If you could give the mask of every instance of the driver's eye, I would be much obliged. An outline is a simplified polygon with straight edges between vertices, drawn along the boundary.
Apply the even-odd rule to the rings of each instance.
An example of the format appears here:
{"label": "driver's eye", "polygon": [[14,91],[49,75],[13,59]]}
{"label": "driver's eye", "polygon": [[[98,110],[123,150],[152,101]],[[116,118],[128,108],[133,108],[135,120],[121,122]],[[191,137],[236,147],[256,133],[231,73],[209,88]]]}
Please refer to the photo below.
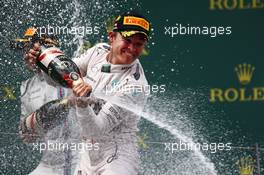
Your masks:
{"label": "driver's eye", "polygon": [[123,40],[126,44],[130,44],[132,42],[131,39],[127,38],[124,38]]}
{"label": "driver's eye", "polygon": [[143,46],[145,44],[140,43],[136,43],[135,46],[137,48],[139,48]]}

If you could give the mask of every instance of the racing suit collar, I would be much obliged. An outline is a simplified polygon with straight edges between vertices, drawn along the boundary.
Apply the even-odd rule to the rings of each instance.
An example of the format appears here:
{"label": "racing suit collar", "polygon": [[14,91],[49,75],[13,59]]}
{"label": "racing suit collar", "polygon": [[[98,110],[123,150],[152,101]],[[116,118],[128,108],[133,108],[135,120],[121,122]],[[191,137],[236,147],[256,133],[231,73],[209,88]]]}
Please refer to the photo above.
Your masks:
{"label": "racing suit collar", "polygon": [[107,63],[102,65],[101,70],[101,72],[110,73],[121,73],[125,72],[133,67],[138,61],[138,59],[134,60],[131,64],[112,64],[108,62]]}

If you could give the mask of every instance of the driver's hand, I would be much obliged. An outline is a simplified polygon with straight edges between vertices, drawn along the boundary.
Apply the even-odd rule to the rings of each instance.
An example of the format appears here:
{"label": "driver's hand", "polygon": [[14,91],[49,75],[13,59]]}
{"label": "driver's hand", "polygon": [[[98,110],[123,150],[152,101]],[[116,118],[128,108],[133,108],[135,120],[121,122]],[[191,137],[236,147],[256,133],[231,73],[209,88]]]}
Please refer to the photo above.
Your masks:
{"label": "driver's hand", "polygon": [[25,51],[24,59],[30,69],[35,69],[36,67],[36,65],[37,59],[40,54],[40,44],[38,43],[34,43],[33,47],[32,48],[28,48],[26,52]]}
{"label": "driver's hand", "polygon": [[73,94],[77,97],[86,97],[92,92],[92,88],[91,85],[90,85],[82,80],[83,81],[79,81],[81,82],[77,84],[78,85],[73,86],[72,91],[73,89]]}

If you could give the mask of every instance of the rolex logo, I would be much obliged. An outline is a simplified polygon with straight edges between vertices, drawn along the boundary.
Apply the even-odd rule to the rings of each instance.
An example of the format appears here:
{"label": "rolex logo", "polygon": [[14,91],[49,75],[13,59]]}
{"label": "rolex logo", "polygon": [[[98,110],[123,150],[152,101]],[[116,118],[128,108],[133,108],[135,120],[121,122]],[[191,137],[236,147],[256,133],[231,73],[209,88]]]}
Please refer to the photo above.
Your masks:
{"label": "rolex logo", "polygon": [[[264,101],[264,87],[260,86],[248,87],[236,87],[232,86],[228,88],[217,88],[219,87],[210,88],[210,102],[214,103],[215,102],[239,102],[260,101]],[[243,64],[239,64],[235,67],[235,71],[237,75],[239,81],[242,85],[246,85],[250,83],[255,69],[255,67],[250,64],[244,63]]]}
{"label": "rolex logo", "polygon": [[235,71],[237,75],[239,81],[242,85],[246,85],[246,84],[250,83],[250,82],[252,78],[253,73],[255,69],[255,67],[249,64],[243,63],[245,64],[239,64],[235,69]]}

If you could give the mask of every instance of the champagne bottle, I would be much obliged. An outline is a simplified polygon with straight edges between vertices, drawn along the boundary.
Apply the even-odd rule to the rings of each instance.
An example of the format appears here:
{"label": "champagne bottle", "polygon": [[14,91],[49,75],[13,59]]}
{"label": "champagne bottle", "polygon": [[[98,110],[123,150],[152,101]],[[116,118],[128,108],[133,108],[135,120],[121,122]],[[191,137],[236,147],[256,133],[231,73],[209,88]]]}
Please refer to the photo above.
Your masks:
{"label": "champagne bottle", "polygon": [[32,45],[37,42],[39,42],[41,46],[41,51],[36,63],[38,67],[55,81],[64,87],[72,88],[75,84],[77,84],[81,81],[80,76],[80,71],[76,64],[63,53],[58,47],[58,43],[53,36],[44,35],[40,36],[38,33],[36,28],[30,28],[24,33],[25,38],[18,38],[12,41],[11,42],[11,47],[17,49],[24,49],[27,45],[31,44]]}
{"label": "champagne bottle", "polygon": [[80,80],[80,72],[78,67],[77,66],[71,59],[67,58],[61,50],[55,46],[53,47],[46,48],[45,46],[41,45],[41,54],[39,55],[38,60],[36,63],[41,70],[42,70],[48,75],[56,82],[65,87],[73,88],[72,87],[73,85]]}

